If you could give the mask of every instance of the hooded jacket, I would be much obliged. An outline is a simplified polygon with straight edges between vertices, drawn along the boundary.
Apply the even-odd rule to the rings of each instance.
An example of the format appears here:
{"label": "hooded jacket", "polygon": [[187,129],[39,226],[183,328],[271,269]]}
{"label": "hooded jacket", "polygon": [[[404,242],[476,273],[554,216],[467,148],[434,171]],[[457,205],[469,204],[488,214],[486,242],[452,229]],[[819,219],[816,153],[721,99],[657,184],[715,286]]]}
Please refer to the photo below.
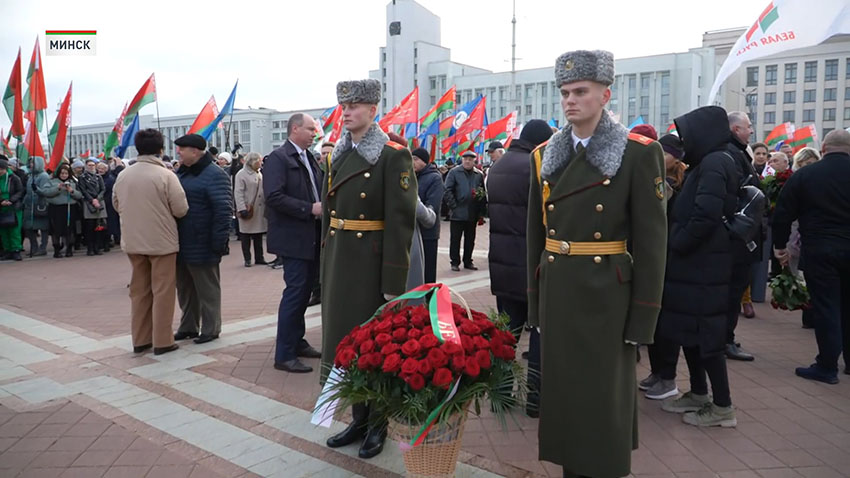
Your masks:
{"label": "hooded jacket", "polygon": [[[419,198],[423,204],[430,207],[435,212],[439,214],[445,190],[442,177],[435,165],[432,163],[427,165],[424,169],[416,173],[418,185]],[[431,228],[421,228],[422,241],[433,240],[438,240],[440,236],[440,225],[437,221]]]}

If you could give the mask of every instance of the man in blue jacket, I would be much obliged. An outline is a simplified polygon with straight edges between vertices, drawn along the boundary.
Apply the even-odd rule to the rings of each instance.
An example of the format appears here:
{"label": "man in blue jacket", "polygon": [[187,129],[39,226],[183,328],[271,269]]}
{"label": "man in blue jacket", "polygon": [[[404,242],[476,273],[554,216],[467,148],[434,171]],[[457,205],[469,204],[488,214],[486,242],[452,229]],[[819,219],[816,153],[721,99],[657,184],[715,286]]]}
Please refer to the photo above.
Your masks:
{"label": "man in blue jacket", "polygon": [[186,195],[190,211],[178,221],[179,249],[177,260],[177,285],[178,301],[182,311],[181,322],[174,340],[194,338],[196,343],[206,343],[218,338],[221,330],[221,296],[219,264],[222,256],[228,251],[229,231],[232,214],[232,192],[229,175],[214,164],[215,159],[206,149],[206,142],[201,135],[189,134],[179,138],[174,142],[182,162],[177,174]]}
{"label": "man in blue jacket", "polygon": [[[439,213],[445,189],[441,174],[431,160],[430,155],[424,148],[418,148],[412,152],[414,168],[417,176],[419,198],[425,205],[430,207],[435,213]],[[438,248],[440,233],[440,223],[438,220],[431,228],[421,229],[424,257],[424,283],[436,283],[436,268]]]}

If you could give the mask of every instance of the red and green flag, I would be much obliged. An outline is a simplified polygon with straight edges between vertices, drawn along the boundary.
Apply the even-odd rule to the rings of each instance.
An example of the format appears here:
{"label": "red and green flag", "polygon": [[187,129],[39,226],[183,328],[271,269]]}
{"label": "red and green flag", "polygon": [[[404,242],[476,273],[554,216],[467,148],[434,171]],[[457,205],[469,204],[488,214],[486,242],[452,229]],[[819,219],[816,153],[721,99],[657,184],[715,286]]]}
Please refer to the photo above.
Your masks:
{"label": "red and green flag", "polygon": [[454,116],[450,116],[439,123],[439,133],[438,133],[440,137],[448,137],[453,134],[454,124]]}
{"label": "red and green flag", "polygon": [[485,142],[498,141],[505,142],[511,137],[516,127],[516,111],[513,111],[505,117],[488,125],[484,130],[483,139]]}
{"label": "red and green flag", "polygon": [[671,122],[671,123],[666,130],[666,133],[669,134],[673,134],[678,135],[678,134],[675,123],[673,122]]}
{"label": "red and green flag", "polygon": [[126,125],[133,121],[134,116],[138,113],[141,108],[148,104],[157,101],[156,93],[155,74],[152,73],[131,101],[124,116],[124,125]]}
{"label": "red and green flag", "polygon": [[[105,157],[110,157],[112,150],[119,145],[122,135],[125,123],[125,119],[128,111],[128,106],[126,102],[123,111],[116,121],[111,132],[104,143],[104,150],[103,150]],[[89,157],[87,154],[85,157]]]}
{"label": "red and green flag", "polygon": [[2,148],[2,152],[5,156],[10,157],[14,155],[9,145],[9,143],[11,136],[11,130],[8,135],[4,135],[3,131],[4,130],[0,129],[0,143],[0,148]]}
{"label": "red and green flag", "polygon": [[788,141],[793,137],[795,130],[794,125],[786,122],[775,127],[768,135],[765,139],[765,142],[770,148],[781,141]]}
{"label": "red and green flag", "polygon": [[[418,109],[419,101],[419,91],[417,86],[397,105],[379,121],[379,126],[385,131],[389,131],[390,126],[399,125],[405,127],[412,122],[414,131],[419,121]],[[415,131],[413,136],[416,136]]]}
{"label": "red and green flag", "polygon": [[44,116],[47,105],[43,66],[40,51],[39,41],[37,38],[27,74],[27,80],[28,87],[23,98],[23,108],[26,118],[30,121],[36,123],[36,131],[41,131],[44,123]]}
{"label": "red and green flag", "polygon": [[814,125],[809,125],[802,128],[795,130],[789,144],[792,146],[794,154],[808,144],[816,141],[817,135],[816,129]]}
{"label": "red and green flag", "polygon": [[[479,101],[475,105],[475,106],[469,113],[468,117],[464,119],[457,129],[456,135],[458,136],[471,133],[476,130],[482,130],[486,126],[485,122],[486,114],[486,97],[479,97]],[[458,122],[456,118],[456,123]]]}
{"label": "red and green flag", "polygon": [[337,105],[329,115],[322,126],[323,131],[327,141],[335,143],[339,140],[342,134],[343,123],[342,118],[342,105]]}
{"label": "red and green flag", "polygon": [[441,113],[454,109],[456,92],[456,87],[452,86],[420,120],[420,130],[427,130],[428,128],[433,122],[438,120]]}
{"label": "red and green flag", "polygon": [[72,84],[71,84],[61,105],[57,118],[52,127],[48,135],[49,143],[52,149],[49,163],[47,164],[46,169],[50,171],[55,170],[64,155],[67,136],[67,131],[70,126],[70,113],[72,90]]}
{"label": "red and green flag", "polygon": [[13,67],[3,98],[3,103],[8,116],[12,123],[10,130],[10,134],[18,138],[22,137],[25,133],[25,129],[23,121],[21,68],[21,53],[19,49],[18,55]]}
{"label": "red and green flag", "polygon": [[23,144],[24,148],[19,148],[18,157],[20,164],[26,164],[29,158],[38,156],[44,158],[45,156],[39,133],[35,128],[36,123],[32,122],[28,122],[25,138]]}
{"label": "red and green flag", "polygon": [[211,96],[204,106],[199,114],[187,132],[187,134],[195,134],[205,129],[213,123],[219,114],[219,111],[215,101],[214,96]]}
{"label": "red and green flag", "polygon": [[770,3],[761,14],[757,20],[746,33],[746,39],[748,43],[751,40],[754,34],[760,29],[762,33],[766,33],[772,23],[773,24],[779,17],[779,11],[777,7],[775,7],[772,1]]}

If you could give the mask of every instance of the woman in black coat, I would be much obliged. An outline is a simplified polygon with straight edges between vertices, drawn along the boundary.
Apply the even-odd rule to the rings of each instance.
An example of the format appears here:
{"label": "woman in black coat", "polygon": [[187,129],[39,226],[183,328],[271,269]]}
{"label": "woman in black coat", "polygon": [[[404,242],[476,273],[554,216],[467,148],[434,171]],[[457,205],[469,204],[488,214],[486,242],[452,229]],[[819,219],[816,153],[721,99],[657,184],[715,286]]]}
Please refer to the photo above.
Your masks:
{"label": "woman in black coat", "polygon": [[107,226],[104,251],[108,252],[113,244],[116,246],[120,246],[121,239],[120,216],[113,206],[112,197],[113,188],[118,175],[125,169],[122,161],[118,158],[114,158],[114,169],[110,168],[103,176],[105,191],[104,197],[106,206],[107,216]]}
{"label": "woman in black coat", "polygon": [[[732,217],[736,208],[739,179],[732,159],[724,151],[731,135],[726,112],[720,107],[710,106],[697,109],[675,120],[677,130],[682,139],[685,153],[684,161],[689,167],[689,173],[673,206],[670,217],[669,247],[662,308],[658,326],[660,335],[682,346],[690,374],[691,390],[679,399],[664,402],[663,410],[685,414],[682,421],[691,425],[734,427],[737,422],[731,402],[725,359],[726,311],[732,262],[730,234],[724,225],[724,217]],[[714,399],[710,402],[705,374],[710,378]]]}

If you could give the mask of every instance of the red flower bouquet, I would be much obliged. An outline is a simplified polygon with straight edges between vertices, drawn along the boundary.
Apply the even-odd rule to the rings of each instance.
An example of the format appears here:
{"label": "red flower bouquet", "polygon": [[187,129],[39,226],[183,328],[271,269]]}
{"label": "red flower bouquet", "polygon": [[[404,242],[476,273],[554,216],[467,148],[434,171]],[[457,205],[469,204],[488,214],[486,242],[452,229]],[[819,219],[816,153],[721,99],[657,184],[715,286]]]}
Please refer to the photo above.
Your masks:
{"label": "red flower bouquet", "polygon": [[761,182],[761,188],[769,202],[768,212],[772,213],[776,206],[777,201],[782,188],[793,173],[793,172],[790,168],[785,171],[764,178]]}
{"label": "red flower bouquet", "polygon": [[[519,404],[526,392],[525,371],[516,360],[516,339],[508,329],[506,317],[494,317],[448,302],[444,303],[439,322],[436,317],[437,305],[407,305],[403,295],[400,303],[391,303],[365,323],[354,328],[336,347],[334,364],[339,378],[325,387],[332,392],[326,398],[337,401],[336,410],[343,411],[349,404],[368,401],[385,417],[402,423],[427,425],[432,422],[442,422],[453,414],[465,411],[473,403],[476,413],[480,413],[480,400],[487,397],[495,414],[503,418],[506,411]],[[455,330],[449,331],[444,320],[453,321]]]}

